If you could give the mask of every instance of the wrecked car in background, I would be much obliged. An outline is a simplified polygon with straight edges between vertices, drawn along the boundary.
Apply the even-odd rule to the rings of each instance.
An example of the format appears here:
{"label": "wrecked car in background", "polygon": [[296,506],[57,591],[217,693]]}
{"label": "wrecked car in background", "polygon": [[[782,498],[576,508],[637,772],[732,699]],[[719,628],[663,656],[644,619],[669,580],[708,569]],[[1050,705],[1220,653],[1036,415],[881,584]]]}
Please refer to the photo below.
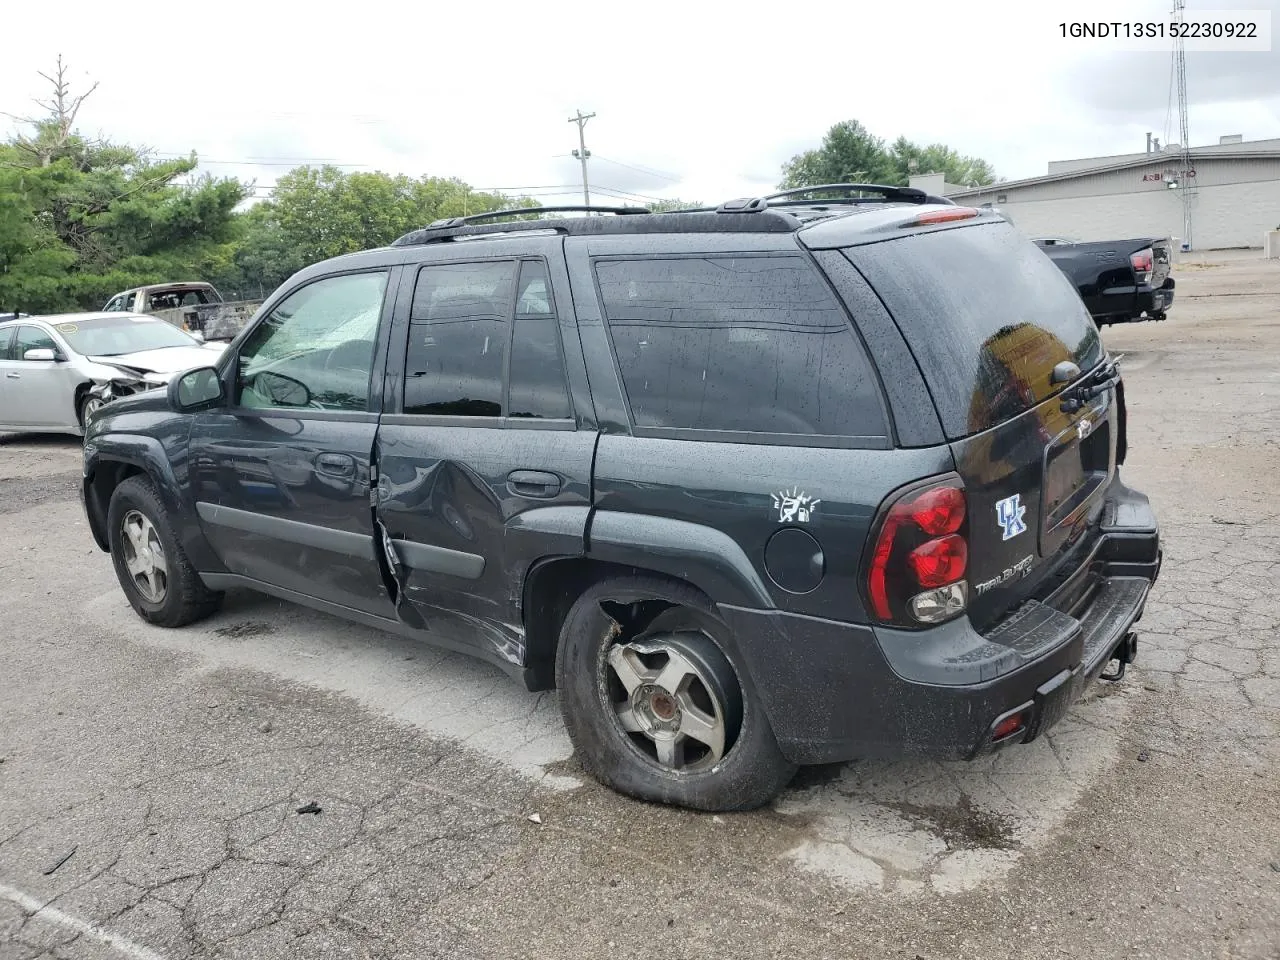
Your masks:
{"label": "wrecked car in background", "polygon": [[99,407],[113,399],[166,385],[175,374],[211,363],[226,347],[222,344],[205,343],[156,317],[124,313],[91,313],[24,318],[0,323],[0,431],[30,431],[81,434],[88,418]]}
{"label": "wrecked car in background", "polygon": [[262,300],[226,301],[213,285],[203,281],[192,281],[143,286],[122,292],[111,298],[103,308],[103,312],[144,314],[155,316],[175,326],[209,340],[231,341],[253,316]]}

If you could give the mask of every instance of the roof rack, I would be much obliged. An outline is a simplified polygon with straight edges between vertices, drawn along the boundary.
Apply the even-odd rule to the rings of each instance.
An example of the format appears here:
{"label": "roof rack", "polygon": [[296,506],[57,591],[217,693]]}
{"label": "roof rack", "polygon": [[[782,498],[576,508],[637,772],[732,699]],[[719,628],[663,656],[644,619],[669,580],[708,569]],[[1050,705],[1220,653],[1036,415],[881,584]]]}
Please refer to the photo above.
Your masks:
{"label": "roof rack", "polygon": [[[698,210],[603,217],[574,217],[561,220],[535,219],[506,222],[468,222],[472,218],[458,218],[413,231],[394,241],[391,246],[399,247],[460,240],[474,236],[547,231],[576,236],[663,233],[791,233],[803,226],[801,220],[781,210],[763,210],[757,217],[727,217],[713,211]],[[562,208],[521,208],[516,212],[536,215],[543,212],[557,212]],[[618,208],[640,213],[636,208]]]}
{"label": "roof rack", "polygon": [[[637,234],[648,233],[760,233],[793,232],[815,218],[798,209],[795,214],[781,208],[808,208],[809,214],[839,215],[830,208],[879,203],[938,204],[954,206],[954,202],[910,187],[857,183],[843,183],[801,187],[761,197],[729,200],[716,207],[654,212],[635,206],[608,207],[581,205],[512,208],[468,216],[441,219],[401,237],[392,246],[406,246],[529,231],[553,231],[567,235]],[[610,213],[611,217],[580,217],[546,220],[546,213]],[[808,195],[825,192],[839,195],[830,199],[804,198]],[[491,222],[512,215],[535,218],[504,222]]]}
{"label": "roof rack", "polygon": [[481,222],[505,216],[522,215],[533,215],[540,216],[545,213],[560,212],[597,212],[621,215],[648,214],[648,209],[643,207],[614,207],[583,205],[564,205],[555,207],[512,208],[466,216],[440,219],[431,223],[426,229],[437,229]]}

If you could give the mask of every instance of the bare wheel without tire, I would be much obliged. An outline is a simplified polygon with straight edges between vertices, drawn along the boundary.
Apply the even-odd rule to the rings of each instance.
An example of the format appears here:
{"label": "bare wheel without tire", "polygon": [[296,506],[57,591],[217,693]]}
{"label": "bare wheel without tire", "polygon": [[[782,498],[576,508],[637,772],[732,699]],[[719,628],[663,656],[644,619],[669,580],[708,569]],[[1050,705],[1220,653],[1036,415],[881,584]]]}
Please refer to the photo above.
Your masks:
{"label": "bare wheel without tire", "polygon": [[168,512],[148,479],[136,475],[125,480],[113,492],[108,511],[108,540],[118,580],[131,605],[141,617],[156,625],[176,627],[207,617],[218,608],[223,594],[208,590],[192,567],[176,535]]}
{"label": "bare wheel without tire", "polygon": [[728,630],[702,595],[688,586],[647,576],[612,579],[588,588],[570,610],[562,630],[557,659],[557,683],[566,726],[584,767],[603,783],[634,797],[708,810],[747,810],[768,802],[788,783],[796,768],[781,755],[766,716],[755,699],[748,679],[731,662]]}

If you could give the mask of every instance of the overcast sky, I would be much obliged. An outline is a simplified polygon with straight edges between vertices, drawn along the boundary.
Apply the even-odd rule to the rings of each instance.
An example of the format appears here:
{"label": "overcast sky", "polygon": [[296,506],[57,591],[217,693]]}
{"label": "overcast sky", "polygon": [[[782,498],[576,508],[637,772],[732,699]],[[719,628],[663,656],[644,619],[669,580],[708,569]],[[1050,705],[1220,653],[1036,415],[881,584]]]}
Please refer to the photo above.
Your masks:
{"label": "overcast sky", "polygon": [[[545,203],[580,199],[576,127],[566,121],[578,108],[597,115],[585,125],[596,203],[617,195],[711,201],[769,191],[792,154],[817,144],[830,124],[854,117],[888,142],[900,135],[985,157],[1008,179],[1042,175],[1049,160],[1142,151],[1148,130],[1170,143],[1177,139],[1177,115],[1169,109],[1170,55],[1104,49],[1061,37],[1057,24],[1064,18],[1148,19],[1169,9],[1167,0],[1075,0],[1063,5],[1011,0],[805,3],[617,2],[385,2],[360,5],[334,0],[327,7],[270,1],[188,5],[134,1],[126,7],[80,0],[11,4],[6,7],[0,74],[0,112],[27,114],[48,86],[37,76],[63,54],[78,90],[99,82],[79,117],[82,130],[174,155],[196,151],[206,172],[257,181],[261,192],[298,161],[333,161],[347,168],[460,177],[475,185],[535,194]],[[1238,132],[1247,140],[1280,137],[1280,48],[1268,53],[1188,54],[1191,141],[1201,145]],[[1189,10],[1267,8],[1280,28],[1280,0],[1190,0]]]}

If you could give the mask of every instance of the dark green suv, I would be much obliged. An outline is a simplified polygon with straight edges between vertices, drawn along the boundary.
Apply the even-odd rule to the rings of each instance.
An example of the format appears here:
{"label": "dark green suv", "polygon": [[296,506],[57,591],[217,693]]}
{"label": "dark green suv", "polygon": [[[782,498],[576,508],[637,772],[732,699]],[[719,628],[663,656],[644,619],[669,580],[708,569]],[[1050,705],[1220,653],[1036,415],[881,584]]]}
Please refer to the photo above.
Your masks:
{"label": "dark green suv", "polygon": [[1077,293],[1051,260],[998,215],[889,186],[836,185],[685,213],[540,211],[536,219],[491,215],[438,222],[385,248],[314,264],[281,286],[217,363],[154,391],[108,403],[91,421],[85,442],[84,499],[95,540],[112,553],[124,592],[145,620],[174,627],[213,613],[225,588],[246,587],[489,660],[535,690],[557,687],[568,729],[584,766],[602,781],[635,796],[707,809],[743,809],[769,801],[801,764],[908,754],[965,759],[1036,738],[1096,676],[1117,680],[1136,653],[1133,631],[1161,562],[1157,524],[1146,499],[1121,483],[1126,417],[1121,377]]}

